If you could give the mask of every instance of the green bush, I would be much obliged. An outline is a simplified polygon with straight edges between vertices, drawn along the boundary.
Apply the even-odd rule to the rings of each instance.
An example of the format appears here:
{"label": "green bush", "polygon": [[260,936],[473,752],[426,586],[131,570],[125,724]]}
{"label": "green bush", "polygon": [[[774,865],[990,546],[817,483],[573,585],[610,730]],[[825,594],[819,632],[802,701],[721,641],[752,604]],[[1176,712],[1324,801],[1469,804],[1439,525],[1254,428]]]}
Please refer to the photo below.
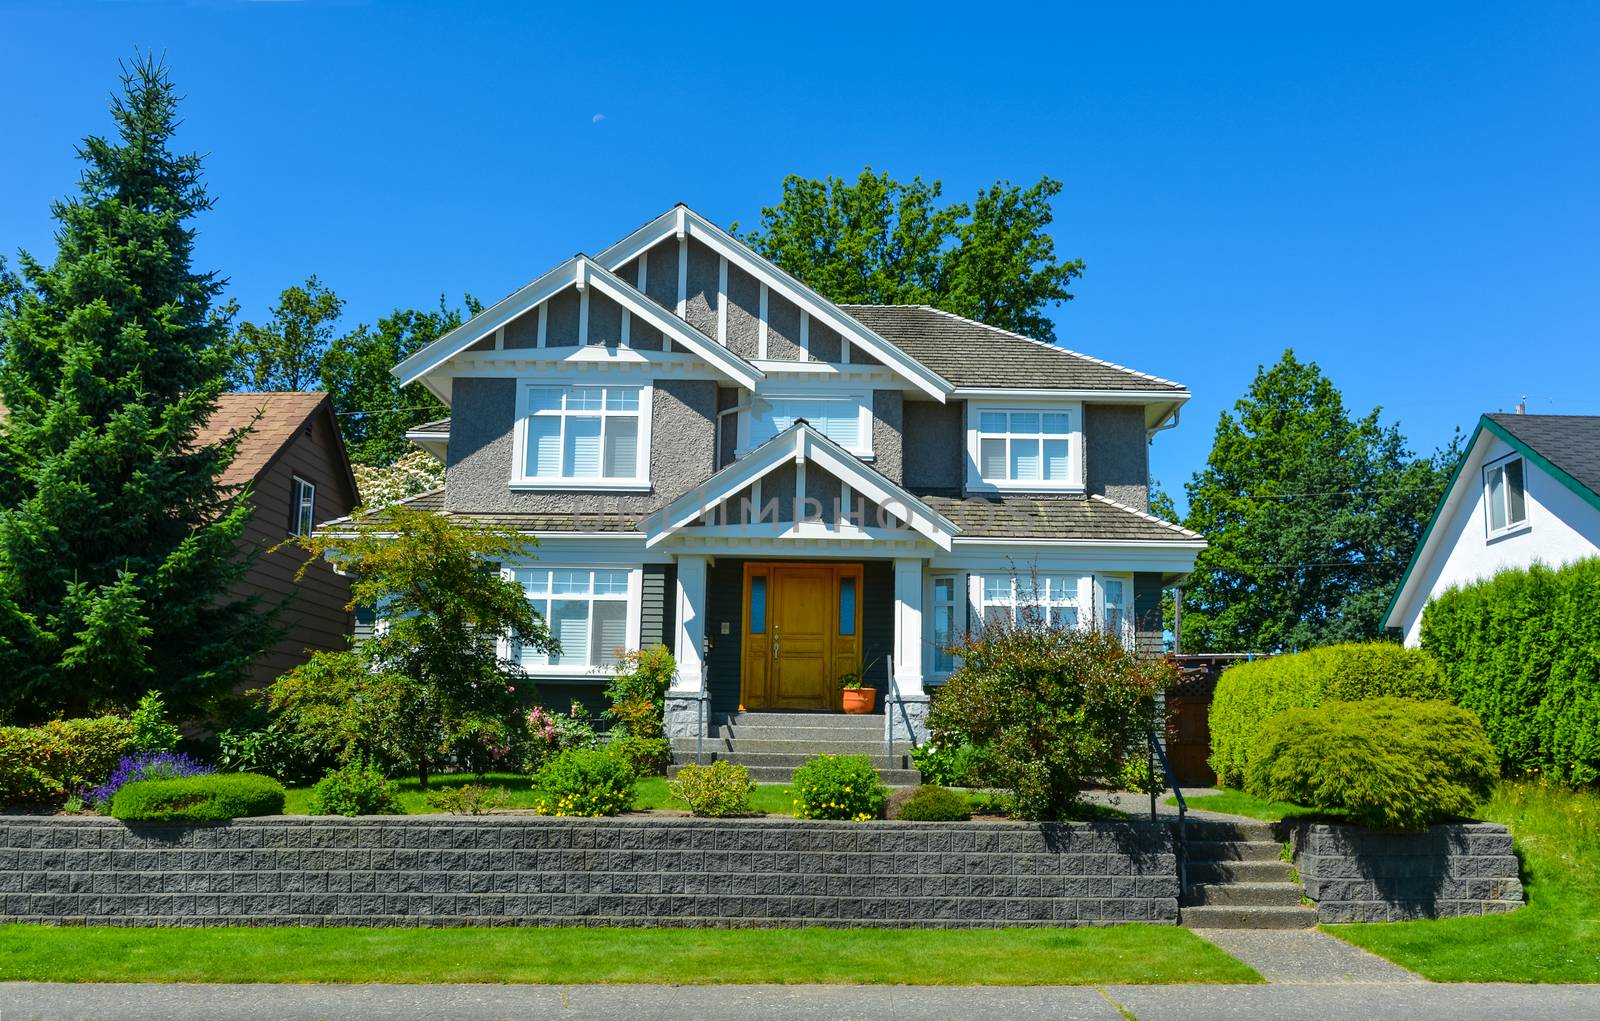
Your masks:
{"label": "green bush", "polygon": [[1357,702],[1328,702],[1314,709],[1289,709],[1267,720],[1252,752],[1246,791],[1259,798],[1345,812],[1357,823],[1379,828],[1417,829],[1447,818],[1470,815],[1492,790],[1498,778],[1495,753],[1474,713],[1442,701],[1381,698]]}
{"label": "green bush", "polygon": [[1151,758],[1147,751],[1142,748],[1129,756],[1117,778],[1117,783],[1120,788],[1130,792],[1142,794],[1163,794],[1167,790],[1165,774],[1158,763],[1152,763]]}
{"label": "green bush", "polygon": [[130,715],[130,723],[133,729],[133,752],[169,752],[175,750],[180,737],[178,728],[169,721],[166,714],[164,701],[159,692],[151,690],[141,697],[135,709]]}
{"label": "green bush", "polygon": [[600,749],[572,749],[560,753],[547,762],[532,778],[535,812],[540,815],[593,817],[615,815],[630,808],[634,799],[637,774],[631,765],[620,757]]}
{"label": "green bush", "polygon": [[605,715],[613,721],[612,735],[651,739],[664,738],[664,710],[665,694],[676,671],[675,658],[663,645],[657,645],[626,653],[617,663],[614,675],[605,693],[611,704]]}
{"label": "green bush", "polygon": [[1247,774],[1252,746],[1265,720],[1289,708],[1312,708],[1329,701],[1356,701],[1387,696],[1427,699],[1448,698],[1448,690],[1438,665],[1428,653],[1387,642],[1339,644],[1235,665],[1224,671],[1217,685],[1209,715],[1212,754],[1209,760],[1221,786],[1242,787]]}
{"label": "green bush", "polygon": [[968,821],[972,817],[970,800],[964,795],[941,786],[926,784],[918,787],[902,789],[891,795],[887,803],[886,816],[891,820],[940,822],[949,821]]}
{"label": "green bush", "polygon": [[366,815],[395,815],[404,814],[398,800],[397,786],[372,765],[356,760],[330,771],[313,786],[307,810],[310,815],[337,815],[351,817]]}
{"label": "green bush", "polygon": [[867,756],[818,754],[813,756],[793,773],[792,789],[796,818],[866,821],[880,817],[889,793]]}
{"label": "green bush", "polygon": [[1570,784],[1593,784],[1600,780],[1600,559],[1589,559],[1556,570],[1541,566],[1503,572],[1490,579],[1449,591],[1431,601],[1423,611],[1421,645],[1439,660],[1455,702],[1478,713],[1506,775],[1519,776],[1536,771]]}
{"label": "green bush", "polygon": [[109,716],[49,722],[37,728],[0,727],[0,804],[54,801],[105,780],[123,757],[133,750],[134,728],[128,719]]}
{"label": "green bush", "polygon": [[912,749],[912,759],[924,783],[953,786],[977,786],[978,759],[977,751],[972,745],[960,740],[942,740],[936,739]]}
{"label": "green bush", "polygon": [[725,761],[717,761],[705,766],[694,764],[686,766],[667,784],[673,796],[687,803],[695,816],[722,817],[752,814],[751,798],[757,787],[745,766]]}
{"label": "green bush", "polygon": [[639,776],[663,776],[671,759],[670,743],[665,737],[645,738],[631,735],[613,739],[606,749],[630,764]]}
{"label": "green bush", "polygon": [[493,786],[474,784],[459,784],[439,787],[428,792],[425,799],[429,805],[444,812],[457,815],[483,815],[504,807],[510,800],[509,792],[502,786]]}
{"label": "green bush", "polygon": [[297,785],[315,781],[334,765],[328,754],[315,747],[263,709],[254,709],[234,721],[232,725],[218,734],[217,764],[222,770],[230,772],[252,772],[273,777],[286,784]]}
{"label": "green bush", "polygon": [[112,799],[110,813],[115,818],[126,821],[163,822],[215,821],[242,817],[282,815],[284,807],[286,789],[274,779],[254,774],[241,773],[198,776],[178,779],[138,781],[124,785]]}

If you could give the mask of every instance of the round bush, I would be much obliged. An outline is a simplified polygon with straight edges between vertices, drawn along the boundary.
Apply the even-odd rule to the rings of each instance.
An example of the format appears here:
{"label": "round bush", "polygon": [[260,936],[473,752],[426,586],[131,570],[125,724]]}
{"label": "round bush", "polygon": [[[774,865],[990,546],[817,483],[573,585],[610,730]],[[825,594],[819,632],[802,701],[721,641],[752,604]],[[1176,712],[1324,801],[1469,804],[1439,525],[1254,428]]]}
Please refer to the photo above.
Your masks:
{"label": "round bush", "polygon": [[889,793],[866,755],[814,755],[792,775],[793,800],[796,818],[866,821],[877,818],[881,813]]}
{"label": "round bush", "polygon": [[1290,708],[1312,708],[1330,701],[1352,702],[1388,696],[1418,699],[1449,699],[1443,674],[1434,658],[1425,652],[1388,642],[1367,642],[1325,646],[1298,653],[1237,664],[1224,671],[1218,683],[1209,713],[1212,755],[1209,760],[1218,777],[1219,786],[1242,787],[1246,780],[1252,748],[1266,720]]}
{"label": "round bush", "polygon": [[971,807],[968,798],[962,794],[937,785],[925,785],[914,788],[908,788],[897,791],[888,799],[886,816],[891,820],[940,822],[951,821],[968,821],[971,817]]}
{"label": "round bush", "polygon": [[752,814],[751,798],[757,786],[744,765],[723,761],[717,761],[705,766],[692,764],[684,767],[668,784],[671,794],[688,804],[692,813],[697,816],[720,817]]}
{"label": "round bush", "polygon": [[242,817],[282,815],[286,792],[282,785],[268,777],[243,773],[199,776],[176,779],[136,781],[123,786],[112,799],[110,813],[115,818],[126,821],[165,822],[215,821]]}
{"label": "round bush", "polygon": [[329,772],[314,785],[306,810],[312,816],[336,815],[350,817],[369,815],[393,815],[404,814],[398,799],[397,786],[373,766],[359,761],[354,761]]}
{"label": "round bush", "polygon": [[133,750],[134,726],[122,717],[98,717],[52,721],[36,728],[0,727],[0,804],[53,801],[81,788],[102,783],[123,757]]}
{"label": "round bush", "polygon": [[615,815],[630,808],[634,800],[637,775],[631,764],[620,757],[599,749],[572,749],[559,753],[535,773],[531,782],[535,793],[534,809],[539,815],[592,817]]}
{"label": "round bush", "polygon": [[1378,828],[1419,829],[1441,820],[1470,815],[1492,790],[1498,778],[1497,758],[1475,713],[1444,702],[1383,698],[1357,702],[1330,702],[1313,709],[1290,709],[1267,720],[1252,752],[1246,790],[1256,797],[1345,812],[1356,823]]}
{"label": "round bush", "polygon": [[648,738],[629,735],[613,739],[607,747],[608,751],[628,762],[639,776],[663,776],[671,759],[670,742],[665,738]]}

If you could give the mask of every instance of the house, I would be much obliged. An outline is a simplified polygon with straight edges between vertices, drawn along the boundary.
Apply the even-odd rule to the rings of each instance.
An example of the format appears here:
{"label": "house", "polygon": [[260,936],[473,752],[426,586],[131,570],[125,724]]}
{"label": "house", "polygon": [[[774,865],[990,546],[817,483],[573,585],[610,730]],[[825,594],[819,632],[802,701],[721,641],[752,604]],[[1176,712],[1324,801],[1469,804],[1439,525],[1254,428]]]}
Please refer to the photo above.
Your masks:
{"label": "house", "polygon": [[1518,413],[1482,415],[1389,606],[1385,626],[1401,631],[1405,645],[1420,645],[1422,612],[1430,600],[1447,589],[1490,577],[1502,571],[1542,563],[1553,568],[1600,554],[1600,416],[1531,415]]}
{"label": "house", "polygon": [[235,458],[220,480],[224,486],[248,486],[254,509],[242,542],[257,556],[248,573],[236,584],[235,595],[258,594],[266,606],[284,605],[278,623],[285,629],[282,638],[255,662],[244,687],[261,688],[308,658],[309,651],[347,649],[352,629],[349,582],[322,559],[310,564],[301,578],[295,578],[308,556],[292,546],[273,550],[290,536],[308,534],[326,521],[349,513],[360,500],[329,396],[323,393],[269,392],[220,394],[217,409],[196,437],[199,443],[215,443],[248,426]]}
{"label": "house", "polygon": [[834,305],[682,204],[594,255],[575,255],[411,356],[392,371],[404,385],[419,381],[451,407],[451,418],[419,427],[410,438],[445,457],[446,486],[410,502],[466,520],[519,529],[540,541],[526,561],[505,565],[561,641],[559,656],[512,648],[550,705],[597,695],[620,651],[661,641],[673,650],[679,669],[668,696],[668,732],[681,738],[740,710],[839,711],[839,677],[862,666],[883,707],[920,734],[930,691],[956,667],[946,646],[979,621],[1037,610],[1053,621],[1109,627],[1153,650],[1161,648],[1160,590],[1190,572],[1202,538],[1149,514],[1147,447],[1190,397],[1183,385],[923,306]]}

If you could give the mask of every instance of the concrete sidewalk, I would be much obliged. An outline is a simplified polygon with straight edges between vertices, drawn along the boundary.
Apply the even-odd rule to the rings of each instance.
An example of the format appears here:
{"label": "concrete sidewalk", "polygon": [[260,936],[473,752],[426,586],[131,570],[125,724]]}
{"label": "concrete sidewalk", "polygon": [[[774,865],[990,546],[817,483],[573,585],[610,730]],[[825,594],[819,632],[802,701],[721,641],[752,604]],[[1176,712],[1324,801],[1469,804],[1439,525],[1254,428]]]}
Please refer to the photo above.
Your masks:
{"label": "concrete sidewalk", "polygon": [[1600,1017],[1600,986],[1443,985],[1408,983],[1057,987],[747,986],[271,985],[171,985],[0,983],[0,1021],[102,1019],[122,1021],[173,1021],[329,1019],[496,1021],[511,1018],[547,1017],[570,1021],[646,1021],[652,1019],[811,1021],[884,1018],[899,1021],[936,1021],[1004,1018],[1025,1021],[1231,1021],[1256,1018],[1295,1021],[1563,1021]]}

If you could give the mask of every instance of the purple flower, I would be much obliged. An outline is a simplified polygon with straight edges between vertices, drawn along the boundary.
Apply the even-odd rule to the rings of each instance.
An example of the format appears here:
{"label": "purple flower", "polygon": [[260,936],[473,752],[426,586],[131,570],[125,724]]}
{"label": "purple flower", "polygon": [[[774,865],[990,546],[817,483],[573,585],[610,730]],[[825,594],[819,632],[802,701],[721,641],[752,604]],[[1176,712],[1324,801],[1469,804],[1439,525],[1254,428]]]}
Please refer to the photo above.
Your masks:
{"label": "purple flower", "polygon": [[108,779],[98,786],[86,790],[81,794],[86,805],[106,804],[124,784],[140,780],[169,779],[214,774],[215,768],[185,754],[169,752],[146,752],[135,755],[122,757]]}

